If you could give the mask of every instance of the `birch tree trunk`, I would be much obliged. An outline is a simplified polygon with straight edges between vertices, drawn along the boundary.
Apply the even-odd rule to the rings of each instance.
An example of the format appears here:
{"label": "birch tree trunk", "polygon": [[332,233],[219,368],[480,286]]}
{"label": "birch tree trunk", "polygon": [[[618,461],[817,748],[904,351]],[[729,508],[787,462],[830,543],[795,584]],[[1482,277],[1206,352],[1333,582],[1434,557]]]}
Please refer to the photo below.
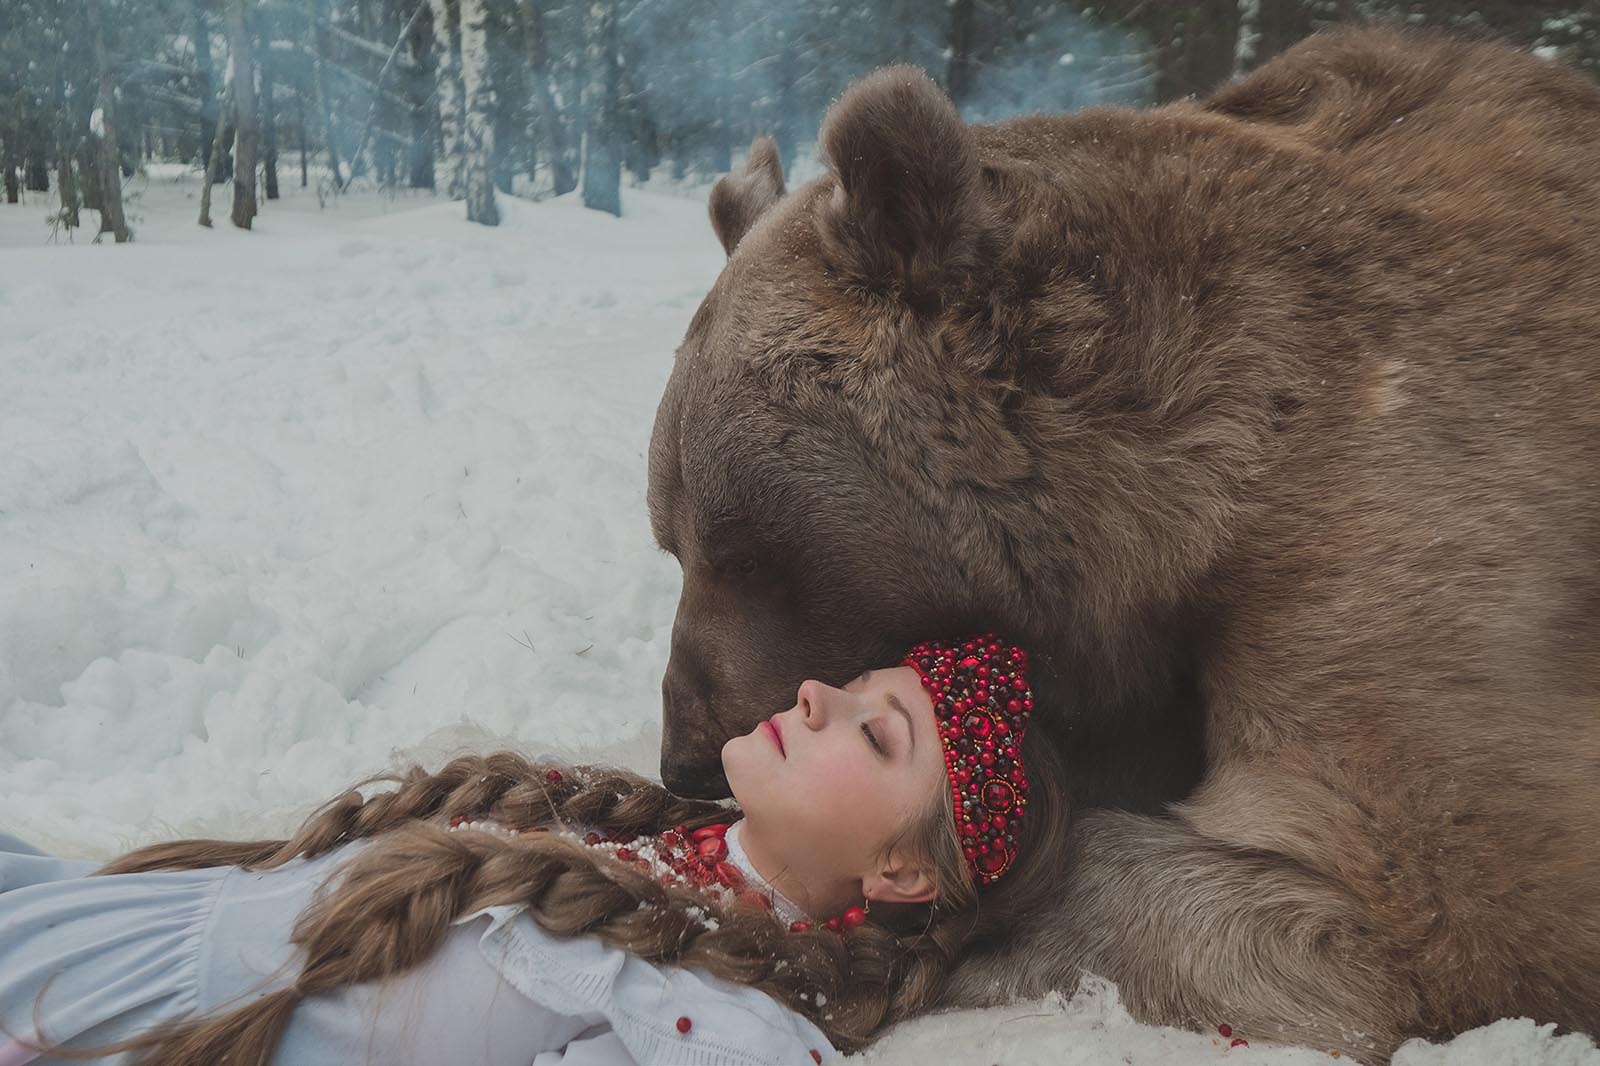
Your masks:
{"label": "birch tree trunk", "polygon": [[1238,0],[1238,25],[1234,55],[1233,73],[1237,77],[1247,72],[1255,65],[1261,36],[1261,0]]}
{"label": "birch tree trunk", "polygon": [[230,0],[227,13],[228,36],[232,55],[232,92],[236,121],[235,160],[231,219],[237,228],[251,229],[253,219],[257,213],[256,176],[258,137],[254,50],[246,8],[247,0]]}
{"label": "birch tree trunk", "polygon": [[462,150],[463,174],[468,220],[492,226],[499,222],[493,179],[494,134],[492,110],[493,96],[489,75],[488,43],[484,25],[487,14],[484,0],[459,0],[461,69],[465,119]]}
{"label": "birch tree trunk", "polygon": [[583,94],[583,108],[585,115],[585,145],[583,165],[582,197],[585,206],[620,216],[620,183],[621,161],[617,93],[618,83],[613,0],[591,0],[584,21],[586,81]]}
{"label": "birch tree trunk", "polygon": [[444,175],[443,187],[452,201],[465,197],[463,149],[462,137],[465,119],[460,75],[461,49],[459,9],[455,0],[430,0],[435,40],[435,65]]}
{"label": "birch tree trunk", "polygon": [[214,134],[208,157],[205,178],[202,188],[198,224],[208,229],[212,226],[210,211],[212,188],[216,182],[222,159],[227,153],[225,146],[225,123],[217,122],[214,128]]}
{"label": "birch tree trunk", "polygon": [[98,88],[94,115],[91,120],[91,137],[95,144],[102,224],[100,232],[113,232],[115,243],[126,243],[133,238],[124,216],[115,117],[115,93],[110,71],[103,24],[98,3],[89,3],[87,7],[98,79]]}

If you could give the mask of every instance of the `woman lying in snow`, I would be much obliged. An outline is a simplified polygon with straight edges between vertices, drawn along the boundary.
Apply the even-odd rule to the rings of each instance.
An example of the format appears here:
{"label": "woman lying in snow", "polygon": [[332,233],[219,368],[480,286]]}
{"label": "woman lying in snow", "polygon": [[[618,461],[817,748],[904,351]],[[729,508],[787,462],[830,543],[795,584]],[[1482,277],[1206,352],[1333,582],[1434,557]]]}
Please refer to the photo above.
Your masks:
{"label": "woman lying in snow", "polygon": [[1026,745],[1037,783],[1030,794],[1020,751],[1031,703],[1024,652],[991,636],[914,647],[898,667],[871,671],[838,690],[807,680],[792,707],[725,745],[722,764],[739,808],[680,798],[627,772],[536,764],[510,752],[456,759],[435,775],[415,768],[369,799],[353,790],[322,808],[287,842],[182,841],[141,848],[101,868],[56,859],[0,837],[0,1025],[0,1066],[55,1061],[48,1048],[162,1066],[456,1063],[799,1063],[857,1047],[887,1025],[934,1004],[944,975],[963,947],[1023,908],[1060,873],[1045,853],[1067,819],[1044,743]]}

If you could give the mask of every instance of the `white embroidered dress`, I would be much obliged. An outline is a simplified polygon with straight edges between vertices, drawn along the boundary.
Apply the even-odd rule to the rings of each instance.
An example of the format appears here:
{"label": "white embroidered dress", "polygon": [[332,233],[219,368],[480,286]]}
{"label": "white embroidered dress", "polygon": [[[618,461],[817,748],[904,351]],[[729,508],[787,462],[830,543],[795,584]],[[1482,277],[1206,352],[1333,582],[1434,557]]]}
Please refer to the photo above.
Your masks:
{"label": "white embroidered dress", "polygon": [[[602,1064],[797,1064],[835,1054],[817,1026],[758,990],[679,967],[657,966],[589,937],[561,938],[545,933],[519,906],[494,907],[460,919],[437,954],[409,974],[306,998],[297,1009],[273,1060],[281,1066],[423,1066],[446,1062],[463,1066],[598,1066]],[[0,834],[0,1042],[0,1066],[74,1062],[122,1063],[127,1057],[94,1060],[38,1058],[11,1034],[57,1040],[69,1049],[116,1041],[169,1022],[286,987],[299,967],[288,938],[295,920],[324,881],[362,844],[348,845],[325,856],[258,873],[232,868],[90,877],[94,864],[58,860]],[[730,856],[759,887],[755,876],[730,830]]]}

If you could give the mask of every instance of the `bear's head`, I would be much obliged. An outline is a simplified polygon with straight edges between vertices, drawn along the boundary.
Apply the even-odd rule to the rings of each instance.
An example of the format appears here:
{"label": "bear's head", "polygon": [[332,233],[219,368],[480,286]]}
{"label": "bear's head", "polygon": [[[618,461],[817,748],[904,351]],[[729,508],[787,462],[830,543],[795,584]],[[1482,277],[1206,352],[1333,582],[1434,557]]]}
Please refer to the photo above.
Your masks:
{"label": "bear's head", "polygon": [[[1059,125],[968,126],[925,74],[905,67],[883,69],[851,87],[826,116],[818,140],[827,173],[789,193],[772,143],[758,140],[743,171],[719,181],[710,198],[711,219],[729,261],[688,327],[656,416],[649,463],[648,507],[657,542],[680,561],[684,580],[664,683],[663,780],[684,794],[722,794],[721,744],[793,704],[797,686],[810,676],[838,684],[925,639],[991,627],[1034,649],[1034,689],[1046,698],[1057,683],[1077,686],[1058,702],[1166,706],[1181,668],[1152,654],[1146,630],[1128,640],[1118,626],[1147,626],[1149,604],[1206,563],[1206,500],[1166,494],[1149,473],[1181,467],[1164,444],[1155,461],[1106,405],[1157,411],[1121,371],[1097,377],[1103,358],[1149,367],[1115,348],[1119,335],[1146,352],[1153,329],[1117,329],[1124,302],[1107,288],[1095,202],[1068,203],[1040,151],[1072,140]],[[1111,677],[1117,656],[1141,670],[1156,662],[1154,700]],[[1081,166],[1075,174],[1105,186],[1105,197],[1127,199],[1124,179]],[[1092,634],[1101,649],[1089,653],[1061,634]],[[1199,472],[1193,491],[1215,492]],[[1128,746],[1102,736],[1101,751]]]}
{"label": "bear's head", "polygon": [[649,508],[656,539],[682,564],[683,584],[664,682],[663,779],[675,791],[721,793],[721,743],[793,704],[797,685],[810,676],[839,683],[923,638],[1015,616],[1016,562],[984,512],[984,499],[1029,475],[1028,457],[1008,432],[1005,382],[983,383],[982,351],[955,353],[941,348],[946,307],[981,261],[986,221],[977,150],[970,132],[943,94],[918,70],[891,67],[857,84],[828,114],[819,141],[830,172],[787,196],[775,147],[767,138],[756,141],[744,170],[717,183],[710,200],[712,222],[730,260],[689,327],[657,414],[649,461]]}

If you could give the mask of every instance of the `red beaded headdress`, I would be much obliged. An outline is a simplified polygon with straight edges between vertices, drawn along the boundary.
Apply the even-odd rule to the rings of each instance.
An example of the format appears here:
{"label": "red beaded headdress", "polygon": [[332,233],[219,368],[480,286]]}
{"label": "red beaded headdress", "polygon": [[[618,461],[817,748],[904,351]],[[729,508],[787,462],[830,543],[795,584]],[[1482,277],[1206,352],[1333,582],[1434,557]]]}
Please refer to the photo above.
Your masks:
{"label": "red beaded headdress", "polygon": [[1034,703],[1026,679],[1027,653],[991,633],[952,642],[928,641],[913,647],[902,662],[916,669],[932,700],[950,782],[955,817],[965,857],[979,883],[993,883],[1013,864],[1018,852],[1017,838],[1027,803],[1028,783],[1018,750]]}

